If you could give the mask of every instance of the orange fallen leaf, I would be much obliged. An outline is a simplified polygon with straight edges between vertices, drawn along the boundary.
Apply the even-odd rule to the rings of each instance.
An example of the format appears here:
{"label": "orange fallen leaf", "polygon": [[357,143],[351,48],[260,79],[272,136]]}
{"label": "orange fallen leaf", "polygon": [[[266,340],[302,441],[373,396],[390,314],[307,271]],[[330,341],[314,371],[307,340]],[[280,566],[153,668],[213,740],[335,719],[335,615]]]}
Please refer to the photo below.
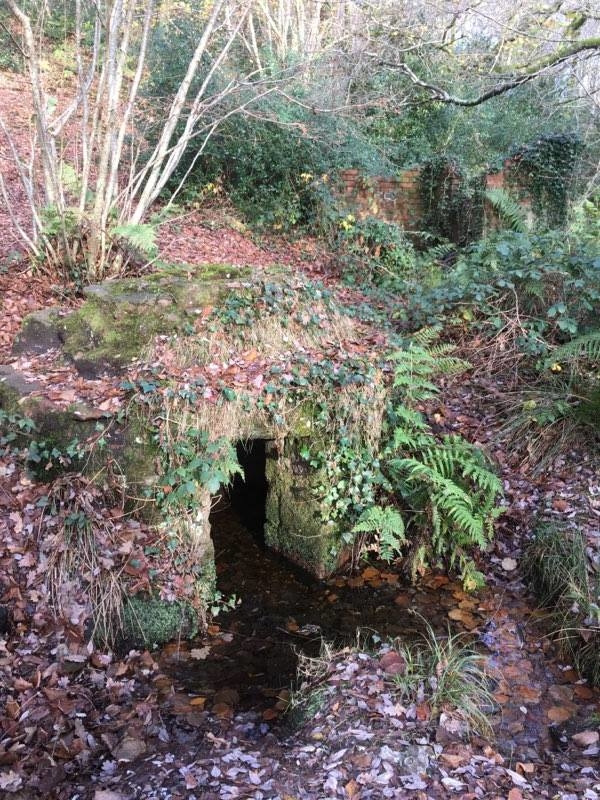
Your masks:
{"label": "orange fallen leaf", "polygon": [[574,695],[579,699],[587,700],[594,698],[594,692],[589,686],[583,685],[576,685],[574,688]]}
{"label": "orange fallen leaf", "polygon": [[547,715],[548,719],[554,722],[558,723],[563,722],[569,719],[573,716],[573,711],[565,706],[553,706],[548,710]]}
{"label": "orange fallen leaf", "polygon": [[279,716],[279,712],[274,708],[268,708],[264,710],[262,715],[263,719],[267,721],[275,719]]}
{"label": "orange fallen leaf", "polygon": [[363,578],[368,581],[373,579],[379,576],[379,570],[373,567],[366,567],[361,574]]}
{"label": "orange fallen leaf", "polygon": [[364,586],[364,578],[360,576],[350,578],[347,582],[348,587],[353,588],[359,588]]}
{"label": "orange fallen leaf", "polygon": [[518,788],[514,787],[509,791],[507,800],[523,800],[523,796],[521,791]]}
{"label": "orange fallen leaf", "polygon": [[448,612],[448,617],[453,620],[460,622],[463,626],[469,630],[471,630],[479,624],[478,620],[469,612],[456,607]]}
{"label": "orange fallen leaf", "polygon": [[197,696],[199,697],[195,697],[190,700],[190,705],[193,706],[197,707],[198,706],[202,707],[205,705],[206,701],[206,697]]}
{"label": "orange fallen leaf", "polygon": [[394,600],[395,604],[402,608],[406,608],[410,607],[411,603],[411,596],[406,594],[399,594]]}

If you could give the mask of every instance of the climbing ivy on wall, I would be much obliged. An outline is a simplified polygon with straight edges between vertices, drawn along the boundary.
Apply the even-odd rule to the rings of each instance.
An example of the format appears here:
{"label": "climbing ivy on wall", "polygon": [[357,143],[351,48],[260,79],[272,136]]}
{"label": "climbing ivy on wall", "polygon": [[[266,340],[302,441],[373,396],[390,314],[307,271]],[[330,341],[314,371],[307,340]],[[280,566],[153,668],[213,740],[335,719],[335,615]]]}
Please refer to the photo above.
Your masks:
{"label": "climbing ivy on wall", "polygon": [[463,167],[456,160],[439,157],[430,161],[423,166],[420,176],[420,190],[423,209],[423,223],[426,230],[456,244],[464,245],[478,238],[483,230],[483,215],[484,177],[480,175],[472,177],[467,175]]}
{"label": "climbing ivy on wall", "polygon": [[528,192],[531,196],[535,216],[551,227],[559,227],[565,223],[569,193],[572,186],[576,165],[583,146],[577,134],[561,133],[543,136],[518,150],[511,158],[512,167],[509,171],[509,177],[515,186]]}

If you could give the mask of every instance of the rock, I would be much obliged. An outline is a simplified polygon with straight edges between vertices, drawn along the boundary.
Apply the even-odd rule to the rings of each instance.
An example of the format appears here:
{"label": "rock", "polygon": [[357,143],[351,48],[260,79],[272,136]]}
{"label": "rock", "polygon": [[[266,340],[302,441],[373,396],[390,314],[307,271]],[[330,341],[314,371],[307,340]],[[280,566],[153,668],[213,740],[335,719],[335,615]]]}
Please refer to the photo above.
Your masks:
{"label": "rock", "polygon": [[10,366],[0,366],[0,407],[9,409],[17,404],[19,400],[30,395],[34,392],[42,391],[43,387],[41,383],[27,380],[25,377]]}
{"label": "rock", "polygon": [[51,308],[37,311],[27,316],[23,322],[22,327],[14,342],[11,353],[15,356],[25,354],[37,354],[44,353],[51,349],[60,349],[62,344],[60,318],[60,309]]}
{"label": "rock", "polygon": [[118,762],[130,762],[145,754],[147,748],[144,741],[130,736],[125,736],[113,751],[113,755]]}

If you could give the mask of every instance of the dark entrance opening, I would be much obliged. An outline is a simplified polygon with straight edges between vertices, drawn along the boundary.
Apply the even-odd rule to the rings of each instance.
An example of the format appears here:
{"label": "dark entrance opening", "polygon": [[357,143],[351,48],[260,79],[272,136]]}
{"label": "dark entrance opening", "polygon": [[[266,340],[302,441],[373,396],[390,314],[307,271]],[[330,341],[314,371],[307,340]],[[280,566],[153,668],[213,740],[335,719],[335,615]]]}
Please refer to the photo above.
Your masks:
{"label": "dark entrance opening", "polygon": [[264,528],[266,520],[266,511],[267,483],[265,470],[266,466],[266,453],[267,441],[260,439],[255,439],[244,442],[238,442],[236,447],[237,457],[243,471],[243,475],[237,475],[227,493],[227,500],[235,511],[242,525],[249,531],[260,545],[264,547]]}

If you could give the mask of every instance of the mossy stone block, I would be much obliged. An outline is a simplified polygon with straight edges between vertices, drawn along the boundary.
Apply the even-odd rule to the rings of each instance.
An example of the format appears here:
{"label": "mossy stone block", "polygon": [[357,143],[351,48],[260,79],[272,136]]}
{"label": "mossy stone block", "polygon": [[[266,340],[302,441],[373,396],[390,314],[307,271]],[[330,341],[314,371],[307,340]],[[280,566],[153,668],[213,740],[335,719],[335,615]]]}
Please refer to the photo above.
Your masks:
{"label": "mossy stone block", "polygon": [[121,647],[150,648],[155,647],[175,639],[187,639],[192,638],[197,634],[199,627],[198,613],[189,603],[178,601],[168,601],[148,595],[136,595],[126,599],[123,609],[121,641]]}
{"label": "mossy stone block", "polygon": [[132,278],[110,281],[85,287],[86,301],[81,307],[60,320],[59,335],[64,353],[72,360],[80,373],[94,379],[104,372],[118,372],[135,359],[142,357],[156,335],[168,335],[185,331],[205,308],[215,305],[238,286],[237,282],[248,271],[226,265],[211,265],[192,267],[181,266],[167,267],[142,278]]}
{"label": "mossy stone block", "polygon": [[267,450],[266,473],[268,488],[266,507],[265,544],[320,579],[330,576],[338,568],[343,557],[343,549],[340,542],[340,532],[337,524],[323,519],[323,512],[316,489],[323,480],[323,474],[311,468],[298,452],[301,440],[287,440],[283,453],[279,453],[275,445],[270,445]]}

